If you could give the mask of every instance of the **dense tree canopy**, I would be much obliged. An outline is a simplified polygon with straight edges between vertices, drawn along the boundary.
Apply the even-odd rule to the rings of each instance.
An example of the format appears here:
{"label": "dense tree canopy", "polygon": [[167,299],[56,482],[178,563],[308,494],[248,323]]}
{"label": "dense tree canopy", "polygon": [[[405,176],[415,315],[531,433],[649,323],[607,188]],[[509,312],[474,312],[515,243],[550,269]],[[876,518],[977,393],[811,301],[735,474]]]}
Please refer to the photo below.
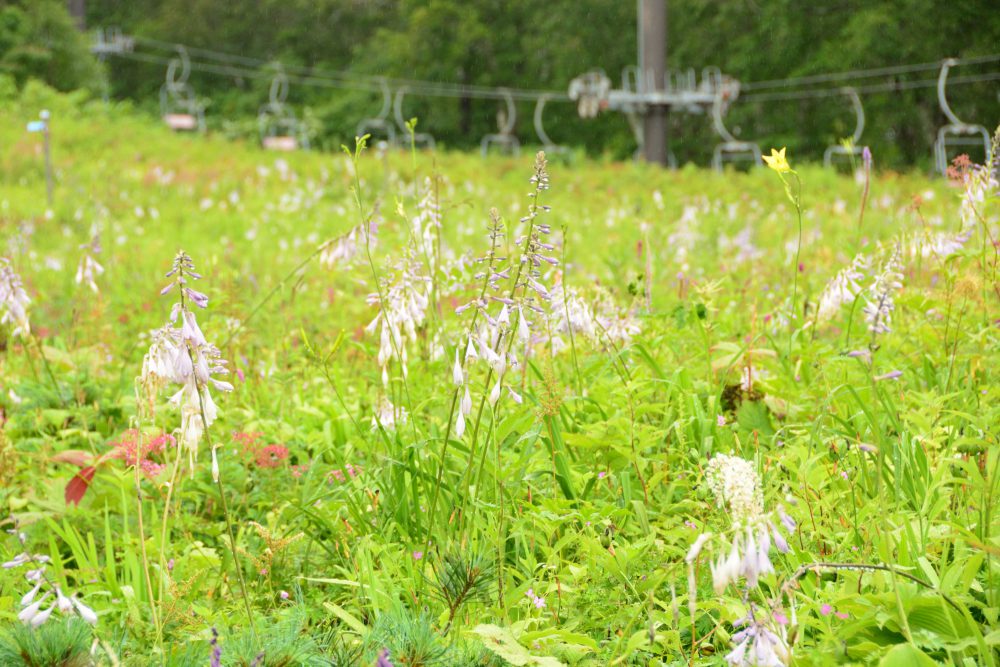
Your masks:
{"label": "dense tree canopy", "polygon": [[[564,90],[571,78],[591,68],[603,68],[613,79],[636,58],[635,4],[602,0],[555,0],[542,4],[520,0],[262,0],[251,2],[205,0],[89,0],[86,20],[90,27],[116,25],[133,34],[253,57],[282,60],[285,64],[454,83]],[[971,0],[957,5],[931,0],[838,0],[834,2],[673,0],[669,4],[668,66],[675,68],[714,66],[746,82],[987,54],[1000,50],[1000,16],[991,0]],[[0,16],[0,63],[19,77],[41,76],[60,86],[86,84],[90,76],[83,59],[59,60],[81,41],[64,30],[72,23],[56,13],[57,0],[7,2]],[[819,158],[824,147],[851,133],[855,119],[846,98],[737,101],[727,121],[743,137],[768,145],[789,145],[795,155]],[[865,93],[868,124],[864,138],[885,165],[928,164],[935,129],[944,122],[933,87]],[[359,120],[378,111],[378,94],[345,89],[293,86],[289,102],[308,111],[319,145],[336,146],[351,136]],[[406,114],[420,117],[420,127],[450,146],[471,146],[495,126],[498,103],[490,99],[408,98]],[[199,95],[210,101],[209,123],[235,131],[253,131],[252,117],[266,97],[268,81],[196,73],[193,82]],[[552,103],[546,112],[547,126],[554,139],[625,157],[635,146],[625,119],[612,113],[593,121],[581,121],[569,103]],[[163,65],[112,59],[107,68],[113,94],[153,107],[163,76]],[[952,103],[962,118],[992,127],[1000,120],[999,82],[987,81],[953,87]],[[716,138],[706,117],[676,114],[670,120],[673,149],[681,159],[704,163]],[[524,142],[534,141],[530,102],[519,104],[518,133]],[[975,76],[1000,70],[1000,62],[964,67],[956,76]],[[934,80],[935,70],[905,74],[902,80]],[[42,32],[48,36],[38,55],[29,47]],[[894,78],[862,79],[861,84],[892,84]]]}
{"label": "dense tree canopy", "polygon": [[88,47],[88,38],[77,30],[62,2],[55,0],[0,0],[0,71],[12,77],[21,86],[30,78],[42,79],[59,90],[71,90],[78,87],[97,85],[99,69],[95,61],[85,55]]}

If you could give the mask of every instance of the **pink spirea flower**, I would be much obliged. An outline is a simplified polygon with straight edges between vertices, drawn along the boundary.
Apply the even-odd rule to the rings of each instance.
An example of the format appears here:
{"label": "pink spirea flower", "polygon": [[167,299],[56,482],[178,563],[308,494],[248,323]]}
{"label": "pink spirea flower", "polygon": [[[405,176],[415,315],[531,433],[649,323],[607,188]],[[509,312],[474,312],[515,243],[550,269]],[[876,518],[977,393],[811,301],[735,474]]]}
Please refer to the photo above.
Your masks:
{"label": "pink spirea flower", "polygon": [[232,431],[232,439],[243,446],[245,450],[251,450],[256,446],[256,442],[263,434],[260,432],[254,432]]}
{"label": "pink spirea flower", "polygon": [[[164,470],[166,466],[150,459],[151,455],[161,454],[167,446],[175,446],[176,442],[173,436],[164,433],[154,437],[146,439],[139,431],[132,429],[124,433],[121,440],[110,444],[114,447],[111,457],[123,460],[127,466],[134,466],[138,463],[139,468],[147,478],[153,478],[157,476]],[[139,456],[140,440],[142,452],[141,459]]]}
{"label": "pink spirea flower", "polygon": [[829,604],[823,604],[820,610],[821,615],[826,616],[828,616],[832,611],[832,606]]}
{"label": "pink spirea flower", "polygon": [[420,560],[422,559],[424,554],[423,551],[413,551],[412,554],[414,560]]}
{"label": "pink spirea flower", "polygon": [[263,468],[277,468],[289,457],[289,451],[286,446],[278,444],[273,444],[260,448],[255,455],[255,462],[258,467]]}

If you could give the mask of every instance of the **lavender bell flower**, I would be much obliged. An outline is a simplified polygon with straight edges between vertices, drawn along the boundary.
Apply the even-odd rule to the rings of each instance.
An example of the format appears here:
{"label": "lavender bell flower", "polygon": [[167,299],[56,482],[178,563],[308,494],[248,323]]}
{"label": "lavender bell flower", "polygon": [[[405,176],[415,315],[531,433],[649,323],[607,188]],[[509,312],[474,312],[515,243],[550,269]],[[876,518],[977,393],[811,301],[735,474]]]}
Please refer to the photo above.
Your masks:
{"label": "lavender bell flower", "polygon": [[31,331],[27,314],[27,310],[30,300],[22,285],[21,277],[15,272],[6,258],[0,256],[0,325],[12,324],[11,336],[16,337],[27,338]]}
{"label": "lavender bell flower", "polygon": [[19,620],[24,623],[30,623],[39,613],[42,606],[50,595],[50,593],[46,593],[43,597],[24,608],[18,615]]}
{"label": "lavender bell flower", "polygon": [[772,523],[770,526],[775,545],[779,552],[784,553],[788,553],[790,549],[788,543],[782,534]]}
{"label": "lavender bell flower", "polygon": [[221,660],[222,652],[218,642],[219,636],[218,632],[215,627],[211,627],[212,638],[209,643],[212,647],[210,663],[210,667],[221,667]]}
{"label": "lavender bell flower", "polygon": [[37,628],[46,622],[56,607],[57,603],[53,602],[47,609],[34,615],[28,622],[31,627]]}
{"label": "lavender bell flower", "polygon": [[464,383],[464,374],[459,358],[459,352],[457,347],[455,353],[455,358],[453,370],[453,381],[456,387],[461,387]]}
{"label": "lavender bell flower", "polygon": [[794,532],[797,526],[796,522],[785,512],[783,506],[778,506],[777,510],[780,520],[782,524],[790,533]]}
{"label": "lavender bell flower", "polygon": [[206,430],[219,415],[209,388],[225,392],[232,391],[232,385],[213,376],[229,373],[217,347],[207,341],[197,322],[195,314],[187,305],[193,303],[200,308],[207,308],[208,296],[188,286],[190,281],[200,279],[201,275],[195,271],[193,260],[181,250],[174,258],[172,269],[166,276],[175,278],[160,292],[166,294],[176,285],[180,293],[180,300],[171,307],[170,323],[154,333],[152,343],[144,358],[140,385],[145,398],[152,404],[161,388],[167,384],[180,385],[180,389],[169,400],[180,411],[181,421],[179,444],[188,450],[190,463],[193,468],[198,446]]}
{"label": "lavender bell flower", "polygon": [[71,597],[70,599],[80,617],[86,622],[91,625],[96,625],[98,620],[96,612],[91,608],[83,603],[77,597]]}

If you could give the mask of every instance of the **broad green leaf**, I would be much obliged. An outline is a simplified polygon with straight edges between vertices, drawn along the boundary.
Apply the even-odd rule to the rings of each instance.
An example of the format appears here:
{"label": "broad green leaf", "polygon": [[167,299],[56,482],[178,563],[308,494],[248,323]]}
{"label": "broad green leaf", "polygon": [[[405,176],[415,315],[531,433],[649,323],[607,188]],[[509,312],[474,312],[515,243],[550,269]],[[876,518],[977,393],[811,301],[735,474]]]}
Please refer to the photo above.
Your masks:
{"label": "broad green leaf", "polygon": [[879,663],[879,667],[934,667],[938,664],[922,651],[911,644],[901,644],[895,646],[883,656]]}

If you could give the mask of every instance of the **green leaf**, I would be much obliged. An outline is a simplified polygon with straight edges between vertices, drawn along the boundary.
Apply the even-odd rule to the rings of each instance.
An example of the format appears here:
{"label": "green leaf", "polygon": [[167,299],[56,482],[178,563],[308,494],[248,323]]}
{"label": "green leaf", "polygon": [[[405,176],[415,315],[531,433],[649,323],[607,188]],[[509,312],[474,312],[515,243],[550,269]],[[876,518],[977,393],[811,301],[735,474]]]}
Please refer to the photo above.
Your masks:
{"label": "green leaf", "polygon": [[879,667],[934,667],[938,664],[922,651],[911,644],[901,644],[895,646],[883,656],[879,663]]}
{"label": "green leaf", "polygon": [[323,603],[323,606],[335,615],[347,625],[357,632],[362,636],[367,634],[368,628],[357,618],[335,603],[327,601]]}
{"label": "green leaf", "polygon": [[471,632],[479,637],[487,649],[516,667],[535,665],[542,667],[564,667],[563,663],[552,657],[540,657],[532,655],[527,649],[518,642],[508,629],[490,624],[482,624],[475,627]]}

